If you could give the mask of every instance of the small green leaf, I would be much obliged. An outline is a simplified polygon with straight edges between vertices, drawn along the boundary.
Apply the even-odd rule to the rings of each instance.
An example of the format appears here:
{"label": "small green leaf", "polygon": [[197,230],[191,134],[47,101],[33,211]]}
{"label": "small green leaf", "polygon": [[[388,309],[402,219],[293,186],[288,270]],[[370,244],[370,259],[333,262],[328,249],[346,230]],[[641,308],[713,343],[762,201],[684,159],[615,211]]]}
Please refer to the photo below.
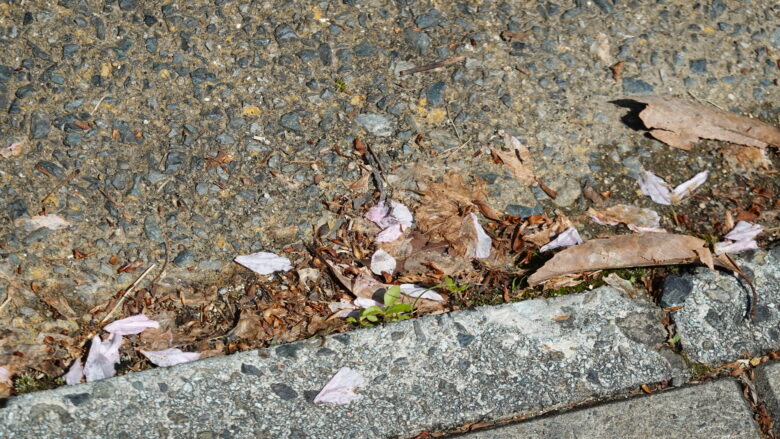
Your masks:
{"label": "small green leaf", "polygon": [[344,320],[347,322],[352,323],[357,323],[357,320],[353,317],[348,317]]}
{"label": "small green leaf", "polygon": [[361,316],[364,317],[380,314],[383,312],[382,309],[375,305],[369,307],[362,310],[361,312]]}
{"label": "small green leaf", "polygon": [[366,316],[366,319],[371,322],[376,322],[378,321],[378,317],[375,315],[370,315]]}
{"label": "small green leaf", "polygon": [[389,307],[396,303],[400,298],[400,286],[394,285],[387,289],[384,295],[384,306]]}
{"label": "small green leaf", "polygon": [[411,305],[402,303],[397,303],[390,307],[385,310],[385,314],[390,315],[400,314],[402,313],[411,312],[413,308]]}
{"label": "small green leaf", "polygon": [[670,343],[677,343],[681,338],[680,334],[678,333],[675,334],[675,335],[667,340]]}

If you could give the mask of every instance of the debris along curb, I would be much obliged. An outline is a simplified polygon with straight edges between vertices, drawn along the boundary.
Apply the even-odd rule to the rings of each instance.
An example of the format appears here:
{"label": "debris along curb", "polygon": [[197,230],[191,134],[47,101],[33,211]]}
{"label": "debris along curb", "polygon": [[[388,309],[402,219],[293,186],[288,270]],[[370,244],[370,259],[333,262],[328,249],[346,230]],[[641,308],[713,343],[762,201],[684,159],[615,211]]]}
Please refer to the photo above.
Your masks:
{"label": "debris along curb", "polygon": [[[101,381],[12,397],[0,412],[0,437],[115,437],[125,434],[135,437],[190,437],[202,431],[239,437],[381,437],[410,436],[425,431],[447,431],[469,422],[498,420],[518,416],[531,416],[575,404],[617,395],[647,383],[687,381],[688,375],[681,358],[667,349],[659,308],[645,300],[632,300],[614,288],[605,286],[586,293],[452,312],[326,337],[325,343],[314,339],[112,378]],[[345,405],[312,403],[313,398],[341,367],[351,367],[365,378],[365,387],[356,390],[362,397]]]}

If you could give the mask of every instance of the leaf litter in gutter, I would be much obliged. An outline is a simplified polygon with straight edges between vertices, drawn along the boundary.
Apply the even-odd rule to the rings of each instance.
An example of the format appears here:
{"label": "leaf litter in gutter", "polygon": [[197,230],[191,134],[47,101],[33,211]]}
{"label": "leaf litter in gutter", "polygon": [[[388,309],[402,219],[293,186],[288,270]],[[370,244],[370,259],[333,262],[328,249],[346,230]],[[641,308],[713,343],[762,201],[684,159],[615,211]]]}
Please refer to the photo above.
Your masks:
{"label": "leaf litter in gutter", "polygon": [[769,145],[780,148],[780,129],[760,121],[708,106],[669,96],[650,95],[628,98],[647,106],[639,113],[639,117],[655,138],[673,147],[688,150],[701,138],[719,140],[749,146],[764,148]]}
{"label": "leaf litter in gutter", "polygon": [[596,270],[651,266],[674,265],[701,262],[708,266],[715,265],[739,272],[738,268],[726,257],[721,256],[713,257],[704,240],[692,236],[663,233],[646,233],[617,236],[591,240],[579,245],[562,250],[528,278],[529,286],[536,286],[550,279],[570,274]]}

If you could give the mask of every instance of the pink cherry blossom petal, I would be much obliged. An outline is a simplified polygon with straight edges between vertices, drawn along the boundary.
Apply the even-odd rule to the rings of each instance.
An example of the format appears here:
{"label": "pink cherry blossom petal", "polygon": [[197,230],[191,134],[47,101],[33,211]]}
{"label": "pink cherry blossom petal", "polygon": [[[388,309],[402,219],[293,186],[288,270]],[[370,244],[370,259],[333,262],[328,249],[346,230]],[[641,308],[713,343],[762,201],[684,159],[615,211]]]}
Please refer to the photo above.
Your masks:
{"label": "pink cherry blossom petal", "polygon": [[400,224],[396,224],[390,226],[379,233],[376,238],[375,241],[379,243],[386,242],[392,242],[403,236],[402,227]]}
{"label": "pink cherry blossom petal", "polygon": [[356,371],[347,367],[342,367],[329,381],[314,399],[314,403],[324,403],[347,404],[356,399],[362,398],[355,392],[356,388],[365,386],[365,379]]}
{"label": "pink cherry blossom petal", "polygon": [[84,367],[83,367],[80,359],[77,359],[71,366],[68,371],[64,376],[64,379],[67,385],[75,385],[80,383],[84,375]]}
{"label": "pink cherry blossom petal", "polygon": [[419,298],[432,300],[437,301],[444,301],[444,298],[439,294],[435,292],[430,289],[413,284],[401,284],[400,287],[401,292],[406,295],[413,298]]}
{"label": "pink cherry blossom petal", "polygon": [[11,381],[10,373],[8,369],[0,366],[0,383],[12,384],[12,379]]}
{"label": "pink cherry blossom petal", "polygon": [[260,275],[268,275],[280,271],[285,272],[291,270],[292,266],[289,259],[269,252],[258,252],[253,254],[237,256],[234,261]]}
{"label": "pink cherry blossom petal", "polygon": [[552,241],[545,245],[540,248],[540,252],[544,252],[555,249],[560,248],[567,247],[580,244],[583,242],[579,235],[577,230],[573,227],[568,227],[565,231],[561,233]]}
{"label": "pink cherry blossom petal", "polygon": [[704,171],[697,174],[692,178],[685,182],[679,185],[672,191],[671,201],[678,202],[690,195],[694,190],[703,184],[706,180],[708,176],[708,171]]}
{"label": "pink cherry blossom petal", "polygon": [[642,171],[638,180],[638,183],[642,192],[651,198],[656,203],[664,205],[671,205],[671,195],[667,183],[662,179],[649,171]]}
{"label": "pink cherry blossom petal", "polygon": [[476,244],[474,248],[474,258],[479,259],[484,259],[490,256],[492,244],[492,239],[487,234],[481,226],[475,213],[470,213],[476,233]]}
{"label": "pink cherry blossom petal", "polygon": [[375,274],[380,275],[384,272],[392,274],[395,270],[396,266],[396,262],[395,258],[388,253],[384,249],[379,249],[372,255],[370,267],[371,271]]}
{"label": "pink cherry blossom petal", "polygon": [[100,380],[114,376],[116,372],[114,366],[120,361],[119,352],[119,348],[122,342],[122,336],[117,334],[112,334],[109,338],[104,341],[97,335],[93,338],[84,368],[84,373],[88,382]]}
{"label": "pink cherry blossom petal", "polygon": [[177,348],[170,348],[165,350],[155,351],[138,350],[151,362],[157,366],[162,367],[168,367],[183,363],[194,361],[200,358],[200,353],[196,353],[184,352]]}
{"label": "pink cherry blossom petal", "polygon": [[379,227],[384,228],[383,225],[387,218],[390,212],[390,209],[383,201],[379,201],[376,205],[369,209],[367,213],[365,214],[365,218],[373,222],[379,226]]}
{"label": "pink cherry blossom petal", "polygon": [[106,331],[113,334],[126,335],[138,334],[149,328],[159,328],[159,322],[150,319],[143,314],[139,314],[115,321],[105,326]]}
{"label": "pink cherry blossom petal", "polygon": [[756,241],[752,240],[746,240],[742,241],[728,242],[730,241],[715,243],[714,248],[716,254],[722,254],[726,253],[730,254],[734,254],[750,250],[754,250],[758,248]]}
{"label": "pink cherry blossom petal", "polygon": [[739,221],[736,225],[725,237],[730,240],[737,241],[742,241],[753,240],[759,234],[763,231],[763,227],[757,224],[753,224],[745,221]]}
{"label": "pink cherry blossom petal", "polygon": [[353,302],[357,307],[362,308],[368,308],[372,306],[376,306],[384,310],[384,305],[381,303],[372,299],[365,298],[361,297],[357,297]]}
{"label": "pink cherry blossom petal", "polygon": [[395,201],[391,201],[391,210],[390,215],[393,219],[395,223],[399,224],[403,231],[407,229],[412,226],[413,221],[413,217],[409,209],[403,204]]}

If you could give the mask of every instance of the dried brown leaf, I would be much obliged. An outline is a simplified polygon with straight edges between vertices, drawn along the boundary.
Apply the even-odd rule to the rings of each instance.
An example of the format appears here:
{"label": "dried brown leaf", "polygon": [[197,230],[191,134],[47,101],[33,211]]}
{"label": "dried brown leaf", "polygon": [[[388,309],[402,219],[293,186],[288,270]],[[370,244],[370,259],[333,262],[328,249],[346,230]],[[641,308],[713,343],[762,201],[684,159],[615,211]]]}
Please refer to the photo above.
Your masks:
{"label": "dried brown leaf", "polygon": [[771,168],[772,164],[766,155],[766,149],[749,146],[742,146],[729,144],[720,149],[719,152],[722,156],[724,160],[732,170],[744,174],[748,177],[755,173],[767,170]]}
{"label": "dried brown leaf", "polygon": [[635,206],[619,204],[602,210],[596,210],[591,208],[585,213],[598,223],[603,224],[614,225],[620,223],[646,228],[659,228],[660,215],[652,209],[641,208]]}
{"label": "dried brown leaf", "polygon": [[646,108],[640,112],[639,117],[650,130],[651,135],[661,141],[677,148],[688,150],[701,138],[719,140],[755,147],[764,148],[769,145],[780,148],[780,129],[760,121],[708,106],[669,96],[651,95],[629,98],[635,101],[646,104]]}
{"label": "dried brown leaf", "polygon": [[[649,266],[673,265],[699,262],[709,252],[703,240],[692,236],[662,233],[648,233],[617,236],[587,241],[582,244],[564,249],[557,254],[529,278],[529,285],[534,286],[551,279],[569,274],[595,270]],[[722,256],[715,256],[712,263],[736,272],[737,268]]]}
{"label": "dried brown leaf", "polygon": [[505,144],[509,149],[509,151],[502,151],[491,147],[492,156],[498,157],[510,170],[514,177],[526,185],[531,186],[536,183],[533,172],[527,167],[531,165],[531,154],[527,147],[516,138],[503,131],[497,132],[503,136]]}

